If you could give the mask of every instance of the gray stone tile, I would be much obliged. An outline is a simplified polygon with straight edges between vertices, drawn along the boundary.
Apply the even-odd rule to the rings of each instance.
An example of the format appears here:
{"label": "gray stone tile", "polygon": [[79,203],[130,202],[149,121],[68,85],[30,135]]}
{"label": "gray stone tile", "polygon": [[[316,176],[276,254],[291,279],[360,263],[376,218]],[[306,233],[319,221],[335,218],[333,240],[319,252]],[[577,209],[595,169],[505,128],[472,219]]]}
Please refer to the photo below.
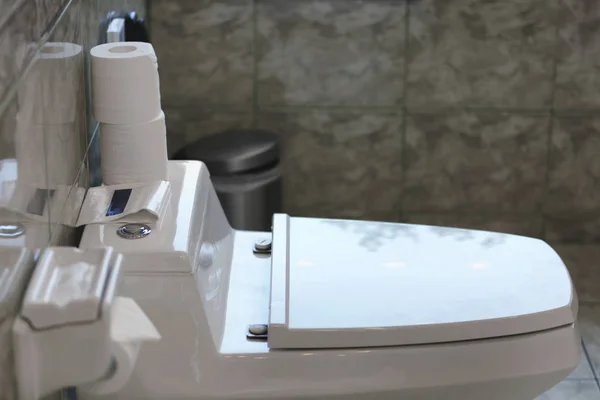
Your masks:
{"label": "gray stone tile", "polygon": [[600,77],[598,73],[598,59],[600,55],[600,3],[595,0],[559,0],[560,10],[559,29],[557,49],[557,75],[556,80],[555,107],[565,109],[600,108],[600,98],[597,94],[600,90]]}
{"label": "gray stone tile", "polygon": [[252,115],[249,113],[239,113],[223,111],[216,111],[205,109],[201,109],[190,107],[175,107],[163,109],[166,116],[167,130],[167,138],[169,154],[172,155],[183,146],[202,137],[218,133],[230,129],[249,128],[252,124]]}
{"label": "gray stone tile", "polygon": [[582,212],[575,210],[571,210],[560,213],[552,213],[544,216],[545,222],[545,231],[544,236],[546,240],[559,243],[571,243],[588,244],[600,242],[600,211],[592,211]]}
{"label": "gray stone tile", "polygon": [[591,380],[567,380],[562,382],[544,394],[537,398],[537,400],[600,400],[600,391],[595,381]]}
{"label": "gray stone tile", "polygon": [[596,245],[565,245],[557,244],[552,246],[560,256],[567,267],[570,273],[577,290],[579,301],[585,303],[592,302],[596,302],[600,303],[600,246]]}
{"label": "gray stone tile", "polygon": [[537,237],[541,236],[541,216],[533,214],[516,215],[508,214],[486,214],[460,213],[407,213],[402,216],[402,221],[407,223],[451,227],[489,231],[533,237]]}
{"label": "gray stone tile", "polygon": [[566,379],[570,380],[594,380],[595,378],[590,362],[588,358],[583,349],[582,350],[582,354],[580,363],[573,373]]}
{"label": "gray stone tile", "polygon": [[589,356],[592,367],[596,371],[596,376],[600,376],[600,304],[581,304],[579,311],[579,324],[583,340]]}
{"label": "gray stone tile", "polygon": [[494,212],[530,212],[539,210],[544,191],[547,162],[547,140],[549,119],[547,115],[520,115],[497,112],[467,112],[457,111],[453,113],[408,115],[407,119],[405,159],[405,192],[403,210],[428,212],[443,211]]}
{"label": "gray stone tile", "polygon": [[400,115],[388,114],[312,111],[295,113],[264,113],[259,116],[259,126],[282,134],[284,142],[283,158],[285,211],[296,216],[303,216],[395,221],[399,216],[398,208],[402,190],[401,141],[400,131],[402,120]]}
{"label": "gray stone tile", "polygon": [[600,156],[600,116],[570,116],[555,118],[551,140],[551,149],[548,193],[545,206],[545,210],[549,213],[571,211],[600,210]]}
{"label": "gray stone tile", "polygon": [[498,2],[483,2],[479,0],[420,0],[410,2],[410,43],[408,60],[407,107],[463,105],[468,106],[498,106],[535,108],[551,106],[552,71],[555,39],[556,0],[513,0]]}
{"label": "gray stone tile", "polygon": [[251,0],[212,0],[199,2],[195,0],[156,0],[152,2],[150,21],[152,32],[152,40],[157,54],[161,79],[161,89],[163,104],[170,105],[201,104],[226,105],[250,108],[253,96],[253,81],[254,71],[252,13]]}
{"label": "gray stone tile", "polygon": [[403,80],[405,37],[405,2],[389,0],[321,0],[297,1],[259,0],[257,4],[258,100],[261,105],[344,105],[389,106],[401,103],[403,92]]}

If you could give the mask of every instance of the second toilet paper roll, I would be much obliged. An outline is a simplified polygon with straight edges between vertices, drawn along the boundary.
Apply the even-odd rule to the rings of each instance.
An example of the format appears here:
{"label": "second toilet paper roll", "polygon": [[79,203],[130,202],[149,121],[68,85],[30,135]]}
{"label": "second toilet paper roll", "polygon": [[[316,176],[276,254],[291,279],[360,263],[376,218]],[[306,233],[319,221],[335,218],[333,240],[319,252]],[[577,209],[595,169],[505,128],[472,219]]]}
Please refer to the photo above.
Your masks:
{"label": "second toilet paper roll", "polygon": [[121,42],[104,44],[94,47],[91,51],[93,112],[97,122],[112,124],[133,124],[152,120],[158,117],[161,112],[159,80],[157,59],[151,44],[138,42]]}
{"label": "second toilet paper roll", "polygon": [[113,341],[111,347],[112,360],[113,364],[107,374],[109,378],[80,388],[82,392],[90,394],[94,396],[101,396],[111,394],[116,392],[123,387],[129,380],[133,372],[140,348],[141,342],[121,342]]}
{"label": "second toilet paper roll", "polygon": [[113,185],[131,183],[139,183],[154,182],[160,180],[168,180],[168,156],[167,151],[165,118],[162,112],[159,117],[149,122],[136,124],[122,125],[100,124],[101,164],[104,185]]}

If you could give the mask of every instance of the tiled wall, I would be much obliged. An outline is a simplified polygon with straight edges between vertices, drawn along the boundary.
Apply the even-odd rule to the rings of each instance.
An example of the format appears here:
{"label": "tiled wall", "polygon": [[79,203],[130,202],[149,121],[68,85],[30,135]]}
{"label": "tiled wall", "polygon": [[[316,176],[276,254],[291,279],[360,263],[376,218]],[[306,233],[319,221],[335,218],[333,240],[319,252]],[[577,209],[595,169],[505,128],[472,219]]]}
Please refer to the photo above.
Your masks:
{"label": "tiled wall", "polygon": [[[0,228],[0,251],[7,247],[39,249],[47,245],[77,244],[77,232],[66,223],[79,212],[77,197],[88,183],[87,153],[91,135],[97,134],[96,124],[88,118],[86,103],[86,70],[89,49],[96,44],[99,36],[99,24],[109,10],[124,11],[136,10],[145,15],[145,0],[0,0],[0,227],[18,224],[25,230],[23,235],[13,238],[6,237]],[[23,182],[22,174],[16,179],[14,169],[15,162],[22,165],[33,163],[44,166],[42,176],[32,178],[48,189],[52,174],[61,169],[68,178],[62,187],[54,187],[54,194],[46,193],[44,212],[39,216],[26,216],[13,211],[21,206],[13,200],[24,187],[35,186],[32,182]],[[0,399],[17,399],[12,372],[11,333],[12,320],[18,307],[6,307],[18,303],[26,280],[21,280],[12,290],[9,305],[4,297],[0,306],[0,332]],[[82,56],[78,62],[60,64],[65,68],[44,69],[44,79],[37,76],[37,56],[48,48],[50,42],[66,42],[83,46]],[[58,125],[54,122],[56,107],[72,103],[73,122]],[[60,160],[53,151],[63,145],[58,138],[68,132],[77,145]],[[76,101],[71,103],[55,96],[63,86],[72,86]],[[38,97],[25,95],[28,90],[38,92]],[[17,151],[18,143],[27,147],[26,151]],[[40,136],[33,132],[44,132]]]}
{"label": "tiled wall", "polygon": [[600,15],[600,2],[593,0],[408,0],[150,0],[150,25],[159,60],[164,109],[167,113],[170,152],[199,137],[233,127],[267,127],[281,133],[285,144],[286,209],[289,213],[301,215],[396,220],[498,230],[544,237],[553,241],[600,241]]}

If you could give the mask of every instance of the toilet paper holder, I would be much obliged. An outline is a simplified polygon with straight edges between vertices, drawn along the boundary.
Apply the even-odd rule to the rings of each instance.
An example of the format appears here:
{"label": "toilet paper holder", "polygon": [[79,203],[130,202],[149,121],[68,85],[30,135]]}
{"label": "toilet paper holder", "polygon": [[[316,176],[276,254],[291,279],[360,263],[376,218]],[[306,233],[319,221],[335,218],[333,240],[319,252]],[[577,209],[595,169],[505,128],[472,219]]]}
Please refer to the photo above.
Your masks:
{"label": "toilet paper holder", "polygon": [[[116,343],[121,343],[116,336],[126,335],[125,344],[132,343],[138,347],[141,342],[157,340],[161,337],[136,303],[131,299],[117,297],[116,292],[121,273],[121,263],[123,256],[109,247],[82,250],[69,247],[53,247],[43,250],[25,293],[20,312],[13,326],[13,342],[19,399],[30,400],[41,398],[63,388],[106,382],[116,376],[115,370],[128,369],[124,382],[120,376],[120,384],[125,383],[134,367],[136,353],[129,366],[118,365],[115,369],[114,351]],[[123,333],[123,318],[141,315],[145,320],[131,331]],[[114,307],[124,303],[126,307]],[[132,302],[134,306],[126,309]],[[131,309],[138,312],[132,314]],[[115,321],[120,321],[117,327]]]}

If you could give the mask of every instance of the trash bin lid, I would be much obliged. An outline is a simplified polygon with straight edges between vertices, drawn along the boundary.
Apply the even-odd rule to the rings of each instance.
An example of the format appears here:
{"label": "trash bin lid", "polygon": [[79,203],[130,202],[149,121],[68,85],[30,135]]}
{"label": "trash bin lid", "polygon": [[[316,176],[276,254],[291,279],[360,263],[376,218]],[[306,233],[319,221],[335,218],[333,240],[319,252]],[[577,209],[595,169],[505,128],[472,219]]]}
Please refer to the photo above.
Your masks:
{"label": "trash bin lid", "polygon": [[212,175],[229,175],[246,172],[276,163],[279,159],[279,138],[277,134],[263,130],[242,129],[227,131],[202,138],[182,148],[174,155],[173,159],[180,160],[199,160],[204,162]]}

